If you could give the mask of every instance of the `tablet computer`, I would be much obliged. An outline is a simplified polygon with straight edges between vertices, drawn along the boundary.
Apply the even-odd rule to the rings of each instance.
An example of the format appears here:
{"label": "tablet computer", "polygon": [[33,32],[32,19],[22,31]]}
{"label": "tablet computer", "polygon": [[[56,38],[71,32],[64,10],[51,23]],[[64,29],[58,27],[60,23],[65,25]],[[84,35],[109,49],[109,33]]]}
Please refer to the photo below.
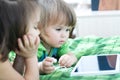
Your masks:
{"label": "tablet computer", "polygon": [[78,76],[87,75],[85,76],[92,75],[100,75],[111,74],[120,73],[120,55],[118,54],[114,54],[110,55],[111,54],[107,55],[98,55],[84,56],[81,57],[73,69],[71,73],[71,76]]}

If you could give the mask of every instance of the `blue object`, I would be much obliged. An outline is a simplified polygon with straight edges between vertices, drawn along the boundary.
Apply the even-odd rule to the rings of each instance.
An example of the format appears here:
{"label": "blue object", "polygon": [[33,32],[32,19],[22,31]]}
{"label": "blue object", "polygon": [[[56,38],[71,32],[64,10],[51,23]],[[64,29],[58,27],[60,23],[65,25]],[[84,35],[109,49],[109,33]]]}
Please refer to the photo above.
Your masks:
{"label": "blue object", "polygon": [[91,0],[91,7],[92,11],[97,11],[99,6],[99,0]]}

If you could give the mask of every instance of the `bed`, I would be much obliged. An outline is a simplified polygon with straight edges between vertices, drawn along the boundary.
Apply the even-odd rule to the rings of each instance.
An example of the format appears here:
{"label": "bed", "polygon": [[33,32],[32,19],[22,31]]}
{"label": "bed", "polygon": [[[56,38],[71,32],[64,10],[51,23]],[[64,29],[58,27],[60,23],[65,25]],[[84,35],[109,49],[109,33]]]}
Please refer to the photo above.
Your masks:
{"label": "bed", "polygon": [[[71,47],[69,47],[75,51],[76,52],[80,52],[76,54],[78,57],[79,58],[82,56],[89,55],[93,55],[108,54],[120,54],[120,36],[108,37],[102,38],[104,37],[91,36],[87,36],[85,37],[81,37],[74,39],[70,45]],[[120,80],[120,74],[113,74],[107,75],[91,76],[83,76],[71,77],[70,74],[74,66],[73,67],[67,68],[60,68],[56,70],[52,73],[47,75],[40,75],[40,80]],[[74,45],[74,47],[72,46],[71,45]],[[80,42],[79,43],[79,44],[76,43]]]}

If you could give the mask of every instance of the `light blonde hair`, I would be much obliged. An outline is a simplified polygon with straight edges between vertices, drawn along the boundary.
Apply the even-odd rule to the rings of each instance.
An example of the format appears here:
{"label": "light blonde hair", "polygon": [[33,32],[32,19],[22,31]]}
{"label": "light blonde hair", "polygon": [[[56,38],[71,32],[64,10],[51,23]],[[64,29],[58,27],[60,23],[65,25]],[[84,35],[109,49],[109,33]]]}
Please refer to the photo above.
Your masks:
{"label": "light blonde hair", "polygon": [[76,23],[76,16],[74,11],[72,7],[68,6],[70,5],[68,4],[62,0],[39,0],[39,4],[40,4],[44,7],[45,11],[44,10],[45,14],[44,12],[45,15],[44,20],[39,24],[42,24],[40,25],[45,27],[56,23],[60,24],[64,24],[66,26],[74,28],[74,27]]}

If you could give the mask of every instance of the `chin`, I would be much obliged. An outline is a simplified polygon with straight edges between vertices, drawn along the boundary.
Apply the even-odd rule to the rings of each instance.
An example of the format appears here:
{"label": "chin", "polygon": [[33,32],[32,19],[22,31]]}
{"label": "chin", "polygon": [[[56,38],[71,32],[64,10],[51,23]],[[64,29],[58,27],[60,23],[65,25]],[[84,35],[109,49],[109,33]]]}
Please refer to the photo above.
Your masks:
{"label": "chin", "polygon": [[55,46],[54,47],[58,48],[62,46],[60,45],[57,45]]}

